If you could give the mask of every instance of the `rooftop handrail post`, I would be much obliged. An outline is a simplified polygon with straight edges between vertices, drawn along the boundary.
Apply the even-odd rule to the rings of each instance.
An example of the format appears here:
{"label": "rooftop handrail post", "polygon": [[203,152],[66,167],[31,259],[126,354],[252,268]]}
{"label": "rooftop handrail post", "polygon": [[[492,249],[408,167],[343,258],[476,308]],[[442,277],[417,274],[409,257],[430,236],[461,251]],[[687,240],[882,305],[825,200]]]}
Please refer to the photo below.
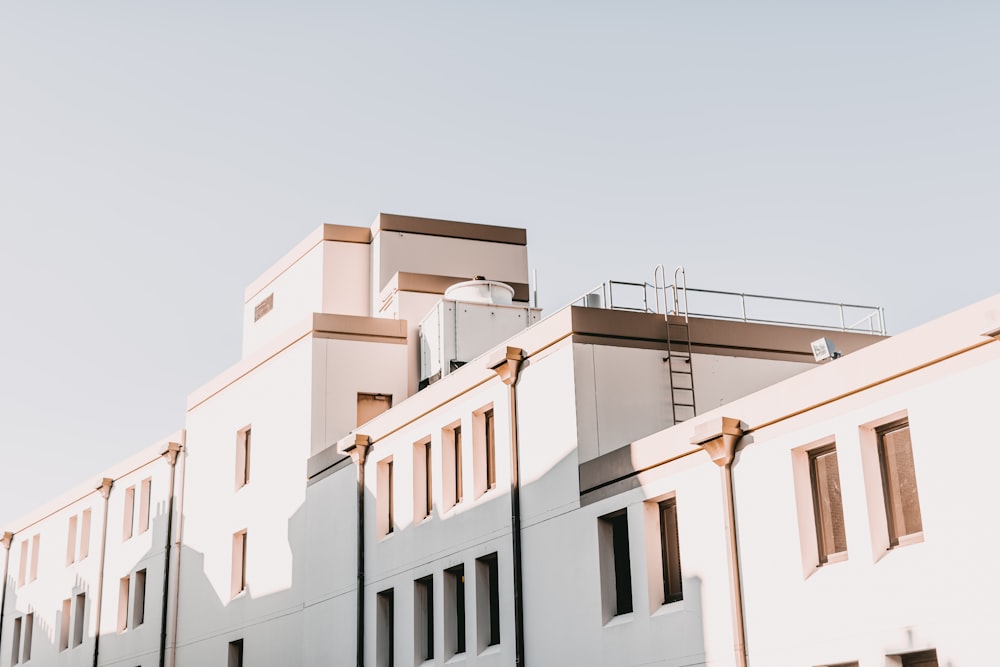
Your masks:
{"label": "rooftop handrail post", "polygon": [[844,314],[844,303],[838,304],[839,308],[840,319],[841,329],[843,331],[847,331],[846,326]]}
{"label": "rooftop handrail post", "polygon": [[747,322],[746,305],[745,297],[746,297],[745,293],[740,292],[740,296],[742,319],[745,322]]}

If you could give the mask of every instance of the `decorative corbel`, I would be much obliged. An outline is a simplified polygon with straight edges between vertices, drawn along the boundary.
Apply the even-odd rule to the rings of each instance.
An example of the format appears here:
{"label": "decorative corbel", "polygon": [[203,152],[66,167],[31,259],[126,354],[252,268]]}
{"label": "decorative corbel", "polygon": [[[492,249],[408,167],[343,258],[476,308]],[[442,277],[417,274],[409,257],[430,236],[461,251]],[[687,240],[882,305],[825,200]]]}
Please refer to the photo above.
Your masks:
{"label": "decorative corbel", "polygon": [[504,383],[510,386],[516,383],[522,362],[525,358],[524,350],[509,345],[506,350],[490,357],[488,363],[488,367],[496,373]]}
{"label": "decorative corbel", "polygon": [[733,462],[736,447],[744,432],[740,420],[727,417],[721,417],[701,424],[696,429],[695,435],[690,439],[690,443],[702,447],[709,455],[712,461],[722,468]]}

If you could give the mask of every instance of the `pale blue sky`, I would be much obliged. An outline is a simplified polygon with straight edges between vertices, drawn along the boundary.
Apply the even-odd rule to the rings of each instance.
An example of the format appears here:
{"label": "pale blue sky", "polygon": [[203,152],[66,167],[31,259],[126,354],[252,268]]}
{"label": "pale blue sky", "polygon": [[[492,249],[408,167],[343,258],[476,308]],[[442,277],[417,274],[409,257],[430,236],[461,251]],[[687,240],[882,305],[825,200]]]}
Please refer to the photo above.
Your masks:
{"label": "pale blue sky", "polygon": [[239,359],[242,289],[310,230],[325,222],[368,225],[379,210],[528,228],[530,263],[540,273],[541,305],[550,312],[606,278],[649,281],[655,264],[685,264],[691,286],[884,305],[891,333],[899,332],[994,293],[1000,205],[1000,5],[994,2],[607,2],[6,2],[0,8],[0,283],[4,289],[0,339],[0,525],[184,425],[185,395]]}

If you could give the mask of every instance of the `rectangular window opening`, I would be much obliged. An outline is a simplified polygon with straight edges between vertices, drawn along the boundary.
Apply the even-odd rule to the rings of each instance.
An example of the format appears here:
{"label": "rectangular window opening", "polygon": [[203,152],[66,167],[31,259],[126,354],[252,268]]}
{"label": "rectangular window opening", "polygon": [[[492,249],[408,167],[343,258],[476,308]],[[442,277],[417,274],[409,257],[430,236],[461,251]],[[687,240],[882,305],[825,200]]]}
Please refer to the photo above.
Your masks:
{"label": "rectangular window opening", "polygon": [[846,532],[842,502],[837,451],[834,444],[809,451],[809,464],[819,562],[821,564],[827,563],[832,555],[847,553]]}
{"label": "rectangular window opening", "polygon": [[87,509],[82,512],[80,524],[79,551],[79,560],[83,560],[89,556],[89,550],[91,527],[91,510]]}
{"label": "rectangular window opening", "polygon": [[363,393],[359,392],[357,395],[357,427],[373,419],[392,407],[392,395],[379,393]]}
{"label": "rectangular window opening", "polygon": [[901,660],[901,667],[938,667],[938,661],[935,648],[928,650],[906,654],[899,656]]}
{"label": "rectangular window opening", "polygon": [[477,593],[476,597],[480,650],[500,643],[499,573],[497,552],[477,559],[476,563]]}
{"label": "rectangular window opening", "polygon": [[902,537],[922,533],[922,522],[908,420],[903,419],[877,429],[879,463],[881,472],[890,547],[898,546]]}
{"label": "rectangular window opening", "polygon": [[448,644],[446,648],[450,654],[455,655],[465,653],[466,647],[465,586],[464,563],[445,570],[445,598],[447,602],[445,623],[447,632],[446,639]]}
{"label": "rectangular window opening", "polygon": [[[34,613],[30,613],[24,616],[23,653],[22,652],[23,662],[28,662],[31,658],[33,635]],[[15,629],[15,641],[17,638],[17,634]]]}
{"label": "rectangular window opening", "polygon": [[31,558],[29,582],[33,582],[37,579],[38,571],[40,540],[40,533],[33,536],[31,544]]}
{"label": "rectangular window opening", "polygon": [[376,608],[377,619],[376,630],[376,662],[379,667],[392,667],[394,663],[394,590],[388,589],[377,593]]}
{"label": "rectangular window opening", "polygon": [[244,640],[242,638],[229,642],[228,647],[228,667],[243,667]]}
{"label": "rectangular window opening", "polygon": [[78,518],[75,514],[69,518],[68,527],[66,561],[66,565],[70,565],[76,561],[76,542]]}
{"label": "rectangular window opening", "polygon": [[62,606],[62,610],[60,620],[60,633],[59,650],[63,651],[69,648],[71,623],[72,599],[64,599]]}
{"label": "rectangular window opening", "polygon": [[663,585],[664,604],[683,600],[682,580],[679,547],[679,538],[677,518],[676,497],[659,502],[660,543]]}
{"label": "rectangular window opening", "polygon": [[130,580],[130,576],[125,576],[120,579],[118,608],[117,631],[120,633],[126,631],[128,627],[128,616]]}
{"label": "rectangular window opening", "polygon": [[15,665],[19,663],[21,654],[20,646],[22,629],[22,617],[14,618],[12,644],[11,665]]}
{"label": "rectangular window opening", "polygon": [[133,612],[133,627],[137,627],[143,624],[145,613],[146,585],[146,568],[136,572],[135,577],[134,593]]}
{"label": "rectangular window opening", "polygon": [[26,581],[27,567],[29,555],[29,542],[25,539],[21,544],[19,564],[18,587],[25,585]]}
{"label": "rectangular window opening", "polygon": [[138,533],[144,533],[149,529],[150,511],[151,478],[147,478],[141,482],[140,493],[140,505],[138,521],[139,520]]}
{"label": "rectangular window opening", "polygon": [[235,489],[239,489],[246,485],[250,480],[251,442],[251,429],[249,426],[237,432],[236,458],[235,465]]}
{"label": "rectangular window opening", "polygon": [[130,539],[133,534],[134,512],[134,506],[135,486],[130,486],[125,491],[123,517],[123,541]]}
{"label": "rectangular window opening", "polygon": [[486,484],[486,489],[492,489],[496,487],[495,435],[494,424],[494,411],[490,409],[484,413],[485,446]]}
{"label": "rectangular window opening", "polygon": [[601,585],[605,622],[615,616],[633,612],[633,601],[627,512],[624,509],[599,518],[599,542],[601,569]]}
{"label": "rectangular window opening", "polygon": [[247,576],[246,572],[247,560],[247,531],[243,530],[233,534],[232,549],[231,592],[231,596],[235,597],[247,589]]}
{"label": "rectangular window opening", "polygon": [[413,450],[414,496],[414,524],[432,515],[433,511],[432,455],[431,440],[428,438],[415,444]]}
{"label": "rectangular window opening", "polygon": [[418,661],[432,660],[434,656],[434,608],[433,575],[428,575],[415,581],[414,619],[415,623],[414,635],[416,644],[416,656]]}
{"label": "rectangular window opening", "polygon": [[76,595],[75,599],[74,622],[73,645],[75,647],[81,645],[84,637],[86,605],[86,593],[81,593]]}

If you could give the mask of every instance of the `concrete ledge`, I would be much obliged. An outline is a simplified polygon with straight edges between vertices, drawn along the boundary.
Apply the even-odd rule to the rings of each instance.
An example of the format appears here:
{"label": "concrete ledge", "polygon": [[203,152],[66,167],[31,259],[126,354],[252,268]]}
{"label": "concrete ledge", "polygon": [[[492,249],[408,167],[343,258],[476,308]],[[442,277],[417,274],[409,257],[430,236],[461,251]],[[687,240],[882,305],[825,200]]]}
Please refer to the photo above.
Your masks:
{"label": "concrete ledge", "polygon": [[455,221],[440,220],[384,213],[380,213],[370,228],[372,237],[380,231],[391,231],[429,235],[519,245],[527,245],[526,229],[487,225]]}

